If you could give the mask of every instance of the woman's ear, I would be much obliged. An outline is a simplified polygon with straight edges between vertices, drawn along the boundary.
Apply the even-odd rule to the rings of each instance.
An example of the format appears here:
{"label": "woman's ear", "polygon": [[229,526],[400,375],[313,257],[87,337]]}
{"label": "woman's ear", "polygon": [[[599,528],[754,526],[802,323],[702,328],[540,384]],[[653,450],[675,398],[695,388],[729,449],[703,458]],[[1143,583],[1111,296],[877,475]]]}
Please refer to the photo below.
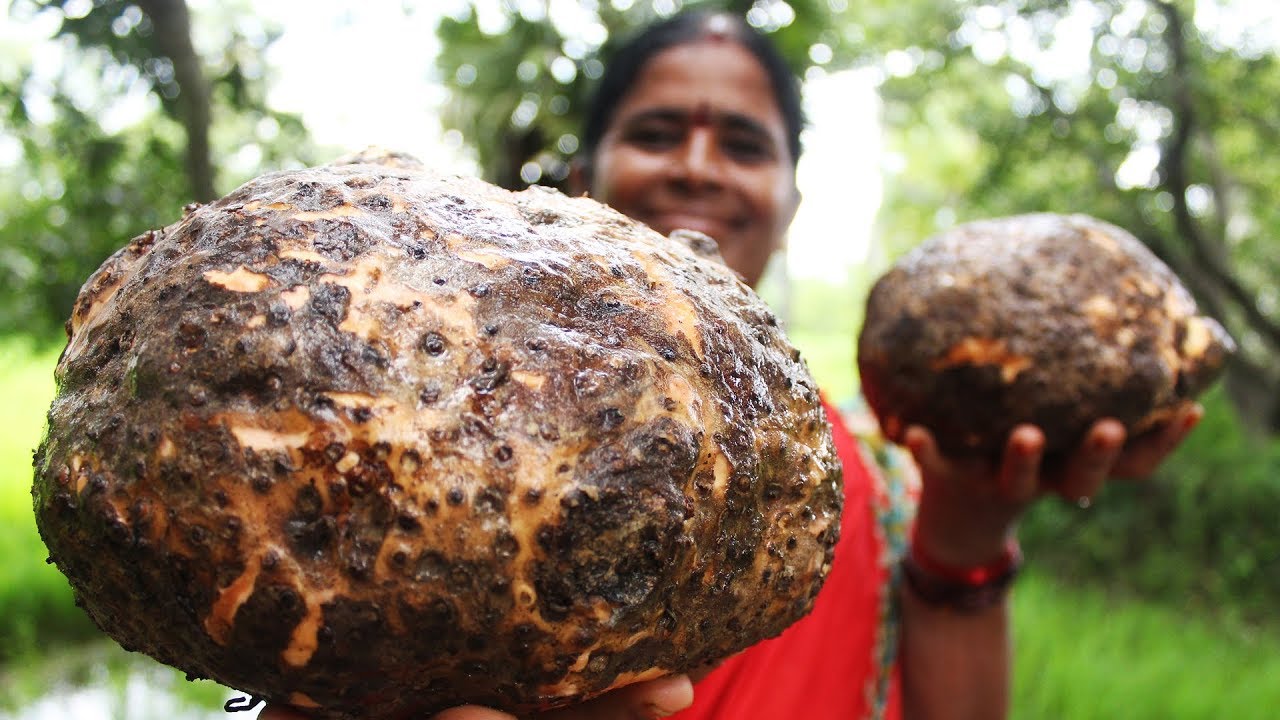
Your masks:
{"label": "woman's ear", "polygon": [[786,209],[785,217],[784,228],[789,228],[797,212],[802,199],[802,194],[797,185],[793,183],[790,194],[789,205]]}

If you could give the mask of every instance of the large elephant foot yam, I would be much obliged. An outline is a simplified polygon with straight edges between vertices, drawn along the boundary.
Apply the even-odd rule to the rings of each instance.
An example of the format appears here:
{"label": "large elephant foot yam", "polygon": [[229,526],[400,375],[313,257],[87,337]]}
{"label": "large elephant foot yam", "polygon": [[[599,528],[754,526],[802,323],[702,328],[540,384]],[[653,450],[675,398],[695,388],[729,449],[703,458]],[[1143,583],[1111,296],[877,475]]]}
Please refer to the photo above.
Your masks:
{"label": "large elephant foot yam", "polygon": [[912,423],[929,428],[945,453],[998,455],[1014,425],[1033,422],[1045,430],[1048,460],[1052,463],[1076,446],[1092,423],[1107,416],[1122,421],[1133,437],[1156,426],[1212,382],[1235,347],[1218,322],[1197,313],[1195,303],[1170,270],[1133,236],[1115,226],[1081,215],[1034,214],[964,224],[924,242],[878,280],[869,297],[858,348],[863,390],[887,437],[898,442]]}
{"label": "large elephant foot yam", "polygon": [[46,437],[37,453],[34,501],[39,531],[88,615],[122,646],[276,703],[315,708],[321,718],[421,718],[446,707],[475,702],[518,712],[567,704],[622,685],[706,664],[779,632],[809,611],[832,561],[841,504],[839,464],[812,380],[765,305],[719,261],[706,237],[665,238],[593,201],[539,189],[513,194],[472,179],[436,175],[401,156],[388,163],[356,162],[265,176],[118,251],[87,281],[73,310]]}

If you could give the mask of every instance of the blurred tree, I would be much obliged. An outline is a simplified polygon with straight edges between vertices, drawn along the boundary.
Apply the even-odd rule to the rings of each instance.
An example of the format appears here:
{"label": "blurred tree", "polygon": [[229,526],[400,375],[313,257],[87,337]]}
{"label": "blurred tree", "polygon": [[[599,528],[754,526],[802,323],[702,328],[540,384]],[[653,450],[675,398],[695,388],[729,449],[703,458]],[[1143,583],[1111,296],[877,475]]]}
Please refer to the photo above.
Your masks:
{"label": "blurred tree", "polygon": [[[257,174],[262,167],[305,161],[311,147],[299,118],[270,110],[265,100],[263,52],[276,35],[249,14],[219,6],[192,21],[182,0],[147,0],[138,4],[115,0],[14,0],[9,7],[10,18],[31,27],[49,27],[53,38],[39,41],[41,52],[20,44],[0,46],[0,142],[16,154],[0,177],[0,334],[19,333],[50,340],[66,318],[81,284],[108,255],[134,235],[179,219],[182,206],[194,200],[209,200],[228,190],[212,158],[222,158],[224,175],[233,182]],[[216,48],[198,54],[197,46]]]}
{"label": "blurred tree", "polygon": [[101,47],[107,49],[118,64],[139,67],[154,91],[158,91],[167,114],[180,120],[186,133],[186,171],[192,199],[203,202],[215,199],[214,174],[209,145],[209,127],[211,122],[210,87],[192,41],[190,16],[185,0],[139,0],[135,3],[122,0],[97,0],[92,10],[80,16],[68,14],[68,5],[78,12],[80,0],[40,0],[39,5],[63,11],[63,19],[59,34],[74,37],[81,47]]}
{"label": "blurred tree", "polygon": [[1280,133],[1270,108],[1280,81],[1276,42],[1276,10],[1239,0],[1002,0],[983,3],[952,0],[752,0],[725,2],[612,0],[578,4],[531,0],[465,3],[459,15],[442,21],[439,69],[453,98],[444,121],[472,143],[486,177],[507,187],[562,183],[577,142],[582,100],[620,36],[683,7],[712,6],[747,13],[752,23],[771,33],[799,73],[853,67],[871,68],[879,75],[885,128],[893,151],[884,162],[889,181],[878,233],[892,256],[949,224],[977,217],[1035,211],[1084,212],[1113,222],[1137,234],[1184,279],[1207,311],[1222,320],[1243,348],[1228,372],[1227,388],[1248,426],[1270,435],[1280,431],[1280,276],[1280,209],[1268,200],[1280,187],[1280,167],[1261,161]]}

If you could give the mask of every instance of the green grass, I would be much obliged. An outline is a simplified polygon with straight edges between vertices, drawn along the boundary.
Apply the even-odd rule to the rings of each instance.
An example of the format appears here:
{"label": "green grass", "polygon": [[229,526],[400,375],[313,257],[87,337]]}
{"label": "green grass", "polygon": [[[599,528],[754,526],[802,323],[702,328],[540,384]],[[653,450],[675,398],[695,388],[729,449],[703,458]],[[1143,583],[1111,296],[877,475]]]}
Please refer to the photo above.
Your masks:
{"label": "green grass", "polygon": [[14,341],[0,342],[0,400],[6,408],[0,423],[0,559],[0,662],[20,655],[37,645],[64,640],[80,640],[95,636],[97,632],[85,615],[73,605],[72,593],[64,577],[54,567],[44,563],[47,553],[35,527],[30,491],[32,480],[32,453],[43,433],[46,412],[54,391],[53,372],[58,349],[35,353],[28,345]]}
{"label": "green grass", "polygon": [[1234,720],[1272,720],[1280,708],[1280,631],[1274,627],[1263,630],[1232,625],[1220,619],[1190,616],[1168,606],[1117,599],[1098,589],[1064,586],[1028,573],[1016,587],[1014,598],[1015,658],[1014,719],[1105,720],[1192,720],[1230,717]]}
{"label": "green grass", "polygon": [[0,666],[0,720],[75,717],[67,708],[74,703],[86,704],[94,709],[94,717],[108,717],[120,720],[212,720],[226,717],[222,706],[228,699],[244,695],[207,680],[186,682],[184,674],[139,654],[126,652],[113,642],[101,640],[44,651],[43,655],[24,658],[24,662]]}
{"label": "green grass", "polygon": [[[40,441],[44,426],[45,413],[54,393],[53,369],[56,363],[58,351],[50,349],[36,354],[28,344],[14,340],[0,342],[0,400],[5,406],[0,432],[0,477],[7,482],[21,475],[25,484],[29,485],[32,451]],[[11,503],[7,499],[0,503],[0,511],[8,509]]]}

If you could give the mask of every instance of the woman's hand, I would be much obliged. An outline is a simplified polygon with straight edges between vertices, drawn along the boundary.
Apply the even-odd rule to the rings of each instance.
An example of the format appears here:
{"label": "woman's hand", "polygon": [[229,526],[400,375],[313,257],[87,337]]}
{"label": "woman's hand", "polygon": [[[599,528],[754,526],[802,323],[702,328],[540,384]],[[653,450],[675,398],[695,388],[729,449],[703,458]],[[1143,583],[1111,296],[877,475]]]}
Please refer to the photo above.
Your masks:
{"label": "woman's hand", "polygon": [[[651,720],[666,717],[688,707],[693,701],[693,687],[688,675],[677,675],[625,686],[587,702],[533,716],[537,720]],[[465,706],[447,710],[434,716],[430,720],[516,720],[512,715],[483,707]],[[277,706],[264,709],[258,720],[308,720],[306,715],[292,709]]]}
{"label": "woman's hand", "polygon": [[1056,473],[1041,473],[1045,439],[1039,427],[1021,424],[1010,433],[1003,457],[998,464],[975,458],[954,459],[943,456],[930,432],[919,426],[908,429],[904,440],[922,472],[922,493],[916,521],[916,542],[923,543],[929,555],[947,564],[962,567],[981,565],[1002,554],[1018,518],[1033,501],[1048,493],[1086,507],[1108,478],[1148,476],[1196,425],[1204,413],[1200,405],[1187,402],[1160,428],[1135,440],[1126,447],[1126,432],[1121,422],[1106,418],[1094,424],[1080,445]]}

